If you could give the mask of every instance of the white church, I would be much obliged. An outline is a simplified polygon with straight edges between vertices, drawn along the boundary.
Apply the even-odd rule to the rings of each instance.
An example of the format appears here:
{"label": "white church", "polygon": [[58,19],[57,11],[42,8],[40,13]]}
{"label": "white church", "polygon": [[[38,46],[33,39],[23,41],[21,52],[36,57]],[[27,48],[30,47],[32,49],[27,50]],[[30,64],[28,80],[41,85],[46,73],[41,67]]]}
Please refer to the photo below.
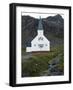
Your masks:
{"label": "white church", "polygon": [[26,47],[26,52],[32,52],[45,51],[50,51],[50,42],[44,35],[44,33],[42,21],[41,16],[38,24],[37,36],[31,41],[31,47]]}

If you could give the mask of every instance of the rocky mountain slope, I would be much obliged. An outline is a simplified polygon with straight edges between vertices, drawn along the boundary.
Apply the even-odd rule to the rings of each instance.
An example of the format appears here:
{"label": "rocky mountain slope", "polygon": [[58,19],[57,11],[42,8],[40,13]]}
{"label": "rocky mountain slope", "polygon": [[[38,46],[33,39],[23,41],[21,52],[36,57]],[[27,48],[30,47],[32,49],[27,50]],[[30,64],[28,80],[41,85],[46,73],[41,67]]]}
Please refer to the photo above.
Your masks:
{"label": "rocky mountain slope", "polygon": [[[42,18],[43,28],[44,30],[44,34],[48,39],[49,40],[51,41],[51,46],[58,44],[63,43],[63,39],[64,29],[64,20],[61,15],[57,14],[56,16],[50,16],[46,18]],[[22,16],[22,23],[21,21],[22,25],[21,28],[22,26],[22,46],[24,49],[27,45],[37,34],[38,25],[39,19],[29,16]]]}

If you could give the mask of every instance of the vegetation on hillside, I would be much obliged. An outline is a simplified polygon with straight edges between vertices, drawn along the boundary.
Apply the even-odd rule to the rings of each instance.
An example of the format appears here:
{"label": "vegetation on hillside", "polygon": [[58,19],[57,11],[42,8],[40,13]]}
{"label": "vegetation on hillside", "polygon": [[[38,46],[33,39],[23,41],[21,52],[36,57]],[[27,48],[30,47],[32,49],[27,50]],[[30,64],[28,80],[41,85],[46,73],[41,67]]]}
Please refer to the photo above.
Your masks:
{"label": "vegetation on hillside", "polygon": [[22,77],[26,77],[30,76],[28,77],[37,76],[43,76],[47,75],[45,76],[59,75],[63,75],[64,73],[64,20],[60,14],[58,14],[54,16],[45,17],[47,18],[42,18],[42,21],[44,32],[45,37],[50,41],[50,45],[51,51],[47,52],[40,52],[34,53],[30,52],[32,53],[27,53],[26,51],[26,47],[29,46],[32,40],[37,34],[38,25],[39,19],[36,18],[31,16],[26,15],[22,16],[22,34],[21,32],[22,40],[21,46],[22,48],[21,54],[22,58],[21,66],[22,72]]}
{"label": "vegetation on hillside", "polygon": [[[57,68],[61,70],[62,72],[64,67],[63,63],[64,65],[63,61],[64,63],[63,59],[64,61],[63,56],[63,46],[62,45],[57,47],[51,48],[51,51],[46,53],[34,53],[36,54],[32,53],[32,57],[31,57],[24,62],[22,64],[22,72],[23,72],[22,76],[41,76],[41,73],[46,70],[49,70],[48,66],[50,62],[51,61],[60,54],[62,55],[58,58],[60,58],[60,62],[57,64]],[[46,74],[49,75],[49,73]]]}

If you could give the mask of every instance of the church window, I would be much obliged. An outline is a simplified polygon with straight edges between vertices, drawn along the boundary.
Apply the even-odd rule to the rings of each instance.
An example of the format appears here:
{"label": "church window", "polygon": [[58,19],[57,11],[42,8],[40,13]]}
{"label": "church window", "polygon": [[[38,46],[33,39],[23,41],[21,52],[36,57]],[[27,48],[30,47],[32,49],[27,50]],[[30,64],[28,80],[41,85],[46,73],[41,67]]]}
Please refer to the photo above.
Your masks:
{"label": "church window", "polygon": [[36,46],[36,44],[33,45]]}
{"label": "church window", "polygon": [[47,44],[44,45],[47,46]]}
{"label": "church window", "polygon": [[43,37],[39,37],[38,40],[43,40]]}
{"label": "church window", "polygon": [[43,48],[44,44],[38,44],[39,48]]}

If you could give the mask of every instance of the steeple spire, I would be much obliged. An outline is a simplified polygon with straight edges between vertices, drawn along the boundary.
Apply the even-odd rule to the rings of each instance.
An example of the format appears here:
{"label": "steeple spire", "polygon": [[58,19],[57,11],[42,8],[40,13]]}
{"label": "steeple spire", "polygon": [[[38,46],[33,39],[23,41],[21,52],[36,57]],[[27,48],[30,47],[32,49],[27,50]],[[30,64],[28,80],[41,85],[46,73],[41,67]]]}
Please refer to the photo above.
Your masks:
{"label": "steeple spire", "polygon": [[40,17],[38,25],[38,31],[37,29],[38,35],[43,35],[44,30],[43,29],[42,20],[40,15]]}
{"label": "steeple spire", "polygon": [[43,28],[41,16],[40,15],[39,19],[40,17],[38,25],[38,30],[43,30]]}

